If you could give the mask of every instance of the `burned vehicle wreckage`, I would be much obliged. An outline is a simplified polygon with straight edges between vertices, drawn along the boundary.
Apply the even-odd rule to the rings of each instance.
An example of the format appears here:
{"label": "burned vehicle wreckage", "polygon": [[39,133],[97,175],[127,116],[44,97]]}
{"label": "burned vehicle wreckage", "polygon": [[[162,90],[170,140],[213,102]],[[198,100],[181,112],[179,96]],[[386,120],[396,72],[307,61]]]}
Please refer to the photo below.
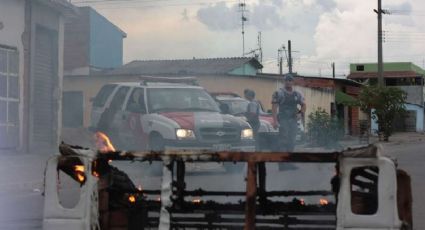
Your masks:
{"label": "burned vehicle wreckage", "polygon": [[[44,230],[57,229],[100,229],[104,230],[125,229],[320,229],[411,229],[411,206],[407,205],[410,191],[410,182],[407,188],[401,188],[401,181],[410,180],[408,175],[397,169],[393,161],[380,155],[378,147],[372,146],[338,152],[306,153],[264,153],[180,151],[150,152],[136,152],[116,151],[112,148],[104,148],[98,151],[62,144],[60,148],[61,155],[52,157],[48,162],[45,174],[45,205],[43,225]],[[270,185],[290,183],[281,177],[272,181],[267,168],[273,164],[329,164],[335,171],[327,178],[323,178],[324,183],[329,185],[329,190],[313,189],[307,190],[270,189]],[[234,176],[225,174],[224,179],[212,179],[204,182],[212,186],[205,188],[196,187],[196,181],[188,179],[193,173],[189,170],[191,164],[207,164],[219,162],[245,163],[245,170],[239,179],[244,187],[239,190],[227,189],[237,182]],[[62,186],[58,174],[65,174],[78,184],[80,191],[77,195],[79,200],[73,207],[64,208],[58,193],[58,187]],[[139,186],[134,183],[135,179],[128,175],[118,167],[122,163],[130,164],[136,174],[147,174]],[[161,175],[151,174],[147,169],[159,163],[163,166]],[[156,187],[150,188],[147,179],[151,177]],[[320,181],[307,182],[314,189]],[[229,185],[222,188],[214,183]],[[137,167],[138,163],[144,164]]]}

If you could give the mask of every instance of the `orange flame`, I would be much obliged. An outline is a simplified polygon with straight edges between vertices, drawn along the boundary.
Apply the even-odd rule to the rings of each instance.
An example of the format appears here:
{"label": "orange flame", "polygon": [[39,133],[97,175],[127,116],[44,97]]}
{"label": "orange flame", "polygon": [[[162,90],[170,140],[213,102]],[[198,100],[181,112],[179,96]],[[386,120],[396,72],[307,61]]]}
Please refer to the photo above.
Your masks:
{"label": "orange flame", "polygon": [[323,206],[328,205],[329,201],[328,203],[328,200],[324,199],[320,199],[319,202],[319,204]]}
{"label": "orange flame", "polygon": [[85,170],[85,169],[84,165],[75,165],[74,168],[75,171],[80,172],[84,172]]}
{"label": "orange flame", "polygon": [[86,177],[82,174],[78,173],[76,175],[79,182],[84,182],[85,178]]}
{"label": "orange flame", "polygon": [[128,198],[129,202],[131,203],[135,203],[136,201],[136,197],[134,195],[130,195]]}
{"label": "orange flame", "polygon": [[76,177],[79,182],[83,182],[85,181],[85,177],[84,173],[85,169],[84,165],[75,165],[74,168]]}
{"label": "orange flame", "polygon": [[112,143],[107,135],[101,132],[96,132],[95,135],[96,144],[96,148],[101,152],[103,153],[108,152],[115,152],[116,150]]}

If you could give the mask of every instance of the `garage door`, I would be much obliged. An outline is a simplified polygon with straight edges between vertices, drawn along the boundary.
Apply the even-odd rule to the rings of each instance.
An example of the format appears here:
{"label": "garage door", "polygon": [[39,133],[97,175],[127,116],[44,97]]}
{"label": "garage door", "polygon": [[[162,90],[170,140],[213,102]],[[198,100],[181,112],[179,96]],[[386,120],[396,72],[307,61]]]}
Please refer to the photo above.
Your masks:
{"label": "garage door", "polygon": [[416,132],[416,111],[414,111],[408,110],[405,119],[405,125],[406,129],[404,129],[408,132]]}
{"label": "garage door", "polygon": [[58,46],[57,37],[57,33],[40,27],[36,28],[33,64],[33,69],[31,91],[31,106],[32,110],[31,117],[31,150],[36,152],[43,151],[50,151],[56,143],[57,129],[57,115],[58,103],[54,92],[58,84],[57,55]]}

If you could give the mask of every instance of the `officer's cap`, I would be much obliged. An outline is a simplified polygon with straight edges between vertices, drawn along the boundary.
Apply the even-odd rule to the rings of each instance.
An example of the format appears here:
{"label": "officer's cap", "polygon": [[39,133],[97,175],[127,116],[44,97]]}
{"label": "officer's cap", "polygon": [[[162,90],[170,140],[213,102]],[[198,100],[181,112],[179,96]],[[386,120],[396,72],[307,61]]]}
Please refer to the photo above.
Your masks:
{"label": "officer's cap", "polygon": [[294,79],[293,75],[291,74],[287,74],[284,76],[284,80],[287,81],[293,81]]}

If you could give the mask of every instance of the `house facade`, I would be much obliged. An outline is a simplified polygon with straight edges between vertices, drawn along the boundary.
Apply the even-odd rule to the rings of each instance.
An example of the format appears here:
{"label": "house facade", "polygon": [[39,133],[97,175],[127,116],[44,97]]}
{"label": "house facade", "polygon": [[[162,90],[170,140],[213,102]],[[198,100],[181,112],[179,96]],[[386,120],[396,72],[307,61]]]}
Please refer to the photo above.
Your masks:
{"label": "house facade", "polygon": [[1,0],[0,5],[0,130],[0,152],[32,152],[49,151],[58,145],[59,139],[61,116],[61,94],[63,74],[63,27],[65,19],[73,15],[76,11],[69,2],[64,0]]}
{"label": "house facade", "polygon": [[[425,95],[424,84],[425,70],[410,62],[396,62],[392,63],[384,63],[384,76],[386,87],[397,87],[406,92],[407,96],[405,105],[407,112],[406,116],[397,118],[395,124],[395,131],[407,131],[420,132],[424,131],[424,103]],[[377,83],[377,63],[358,63],[350,65],[350,74],[347,78],[360,82],[373,84]],[[378,128],[376,121],[372,121],[371,124],[372,131],[376,131]]]}
{"label": "house facade", "polygon": [[116,68],[123,65],[123,39],[128,35],[119,28],[91,7],[78,7],[78,12],[77,16],[66,22],[64,30],[65,35],[64,46],[65,53],[64,60],[64,68],[66,76],[79,75],[89,75],[91,71]]}
{"label": "house facade", "polygon": [[64,30],[65,37],[64,42],[64,70],[65,80],[64,85],[65,89],[62,100],[63,110],[62,123],[64,127],[74,127],[83,126],[85,118],[84,113],[90,103],[86,95],[85,85],[84,84],[77,88],[72,87],[71,91],[69,84],[73,85],[75,82],[95,80],[91,77],[102,71],[116,68],[123,65],[123,39],[127,36],[123,31],[92,8],[90,7],[78,7],[78,11],[77,16],[69,20],[65,23]]}

